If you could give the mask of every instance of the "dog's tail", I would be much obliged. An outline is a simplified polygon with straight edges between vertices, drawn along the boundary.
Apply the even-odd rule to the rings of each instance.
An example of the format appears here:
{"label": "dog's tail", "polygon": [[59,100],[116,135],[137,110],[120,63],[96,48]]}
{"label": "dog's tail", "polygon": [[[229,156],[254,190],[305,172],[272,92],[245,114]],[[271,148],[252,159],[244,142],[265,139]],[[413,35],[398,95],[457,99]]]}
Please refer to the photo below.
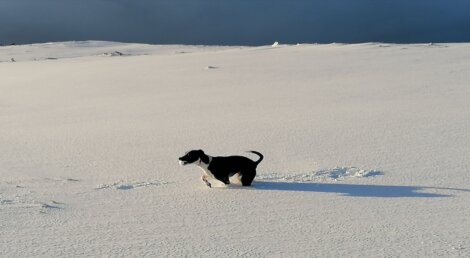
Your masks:
{"label": "dog's tail", "polygon": [[263,159],[265,157],[260,153],[256,151],[247,151],[253,153],[259,156],[261,158],[255,162],[257,166]]}

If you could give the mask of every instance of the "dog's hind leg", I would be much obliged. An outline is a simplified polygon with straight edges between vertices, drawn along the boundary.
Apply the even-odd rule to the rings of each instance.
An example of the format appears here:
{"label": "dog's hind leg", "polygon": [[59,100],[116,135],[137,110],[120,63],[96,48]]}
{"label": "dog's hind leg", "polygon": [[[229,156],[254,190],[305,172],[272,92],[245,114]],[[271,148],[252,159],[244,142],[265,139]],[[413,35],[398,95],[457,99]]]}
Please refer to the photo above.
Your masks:
{"label": "dog's hind leg", "polygon": [[241,183],[241,177],[240,173],[236,173],[229,178],[229,179],[231,183],[238,184],[240,185]]}
{"label": "dog's hind leg", "polygon": [[241,180],[243,186],[250,186],[256,175],[256,171],[252,171],[248,172],[244,172],[242,175]]}

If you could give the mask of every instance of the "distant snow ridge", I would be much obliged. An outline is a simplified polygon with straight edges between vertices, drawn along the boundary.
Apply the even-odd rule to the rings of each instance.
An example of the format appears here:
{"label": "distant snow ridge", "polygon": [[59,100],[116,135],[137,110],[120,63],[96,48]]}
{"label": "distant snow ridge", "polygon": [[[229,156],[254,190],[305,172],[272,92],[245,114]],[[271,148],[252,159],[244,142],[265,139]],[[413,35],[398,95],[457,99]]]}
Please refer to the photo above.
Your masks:
{"label": "distant snow ridge", "polygon": [[136,188],[151,186],[158,186],[167,184],[167,182],[158,181],[154,181],[152,182],[137,182],[131,183],[121,182],[117,182],[109,184],[102,184],[98,185],[95,189],[97,190],[113,188],[119,190],[128,190]]}
{"label": "distant snow ridge", "polygon": [[114,52],[107,52],[103,53],[103,56],[121,56],[126,55],[121,52],[117,51],[112,51]]}
{"label": "distant snow ridge", "polygon": [[368,170],[360,169],[356,167],[334,167],[334,168],[300,174],[286,175],[281,175],[277,173],[265,174],[257,175],[257,179],[272,181],[300,182],[308,182],[317,181],[332,180],[336,181],[343,180],[350,178],[362,178],[375,176],[379,175],[383,175],[383,173],[377,170]]}

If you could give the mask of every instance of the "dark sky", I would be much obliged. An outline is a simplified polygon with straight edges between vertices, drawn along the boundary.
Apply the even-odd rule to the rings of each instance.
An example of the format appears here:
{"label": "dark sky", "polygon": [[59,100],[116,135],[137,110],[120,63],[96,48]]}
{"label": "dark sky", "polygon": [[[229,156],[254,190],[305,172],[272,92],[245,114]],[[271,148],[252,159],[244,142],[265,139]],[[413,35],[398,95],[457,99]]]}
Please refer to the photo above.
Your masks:
{"label": "dark sky", "polygon": [[470,0],[273,0],[269,1],[263,0],[0,0],[0,44],[25,43],[77,40],[102,40],[167,44],[263,45],[278,41],[282,43],[379,42],[413,43],[432,42],[470,42]]}

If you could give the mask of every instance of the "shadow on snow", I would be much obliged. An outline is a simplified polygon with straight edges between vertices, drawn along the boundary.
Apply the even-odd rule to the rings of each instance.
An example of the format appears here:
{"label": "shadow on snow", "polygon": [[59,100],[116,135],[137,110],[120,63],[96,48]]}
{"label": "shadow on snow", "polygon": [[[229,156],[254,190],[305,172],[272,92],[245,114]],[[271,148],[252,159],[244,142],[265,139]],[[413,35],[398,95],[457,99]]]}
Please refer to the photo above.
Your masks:
{"label": "shadow on snow", "polygon": [[444,188],[432,187],[410,186],[373,185],[368,185],[325,183],[308,183],[286,182],[254,181],[253,188],[257,190],[289,191],[310,192],[337,193],[345,196],[364,197],[379,197],[386,198],[409,197],[421,198],[442,197],[450,197],[453,195],[420,192],[427,189],[442,190],[463,191],[470,192],[470,189]]}

